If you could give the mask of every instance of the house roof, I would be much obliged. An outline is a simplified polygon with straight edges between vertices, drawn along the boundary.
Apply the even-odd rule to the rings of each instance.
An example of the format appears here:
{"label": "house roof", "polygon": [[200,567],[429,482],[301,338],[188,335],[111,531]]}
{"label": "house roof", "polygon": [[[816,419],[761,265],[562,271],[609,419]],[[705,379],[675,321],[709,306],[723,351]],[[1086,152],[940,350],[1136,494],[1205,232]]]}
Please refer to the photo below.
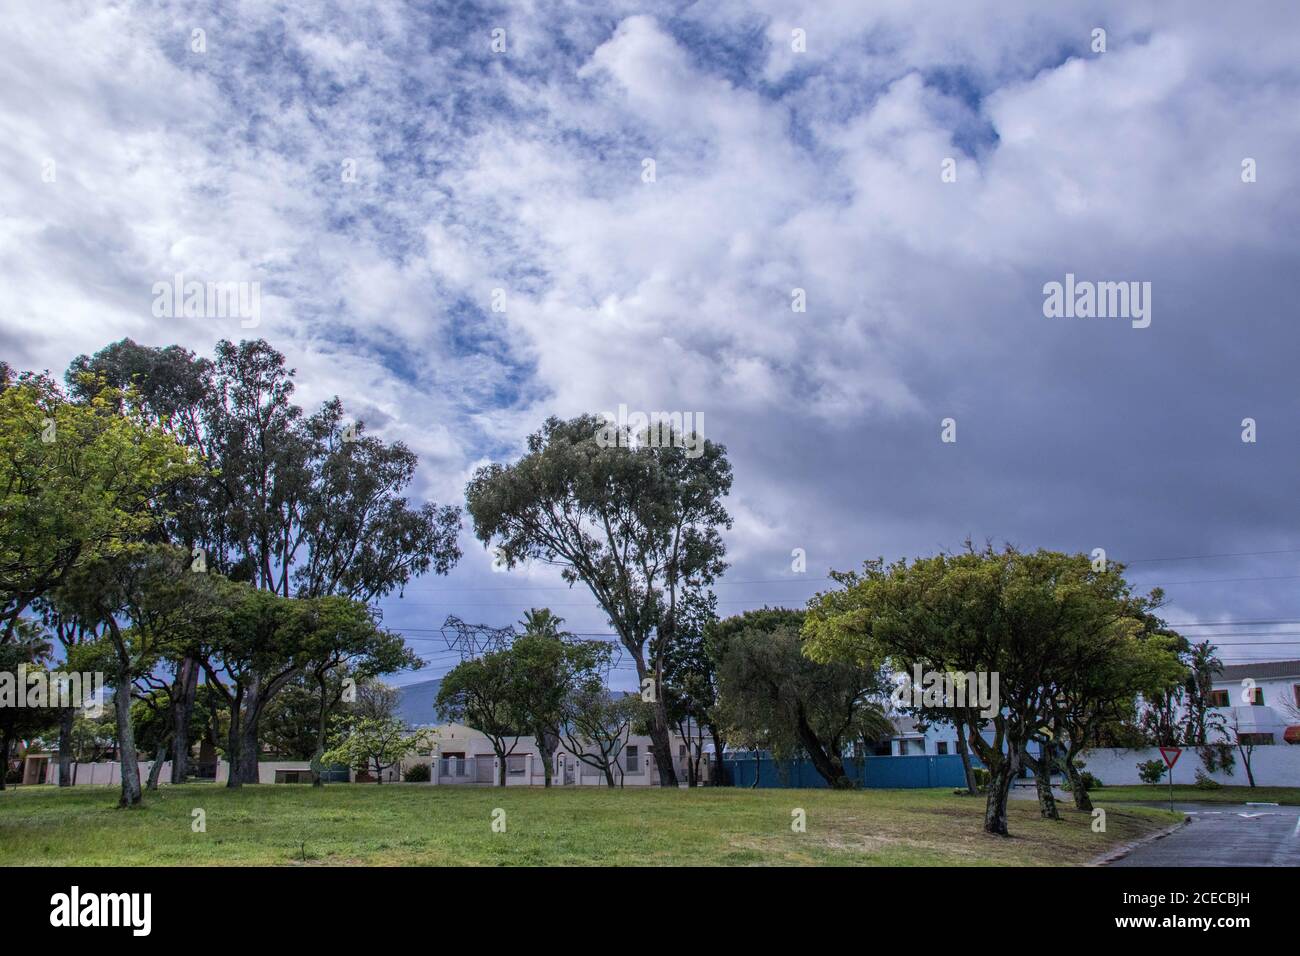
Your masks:
{"label": "house roof", "polygon": [[1250,677],[1256,680],[1274,678],[1300,677],[1300,660],[1283,660],[1281,661],[1265,661],[1242,664],[1233,664],[1225,665],[1216,672],[1215,680],[1226,681],[1239,681]]}

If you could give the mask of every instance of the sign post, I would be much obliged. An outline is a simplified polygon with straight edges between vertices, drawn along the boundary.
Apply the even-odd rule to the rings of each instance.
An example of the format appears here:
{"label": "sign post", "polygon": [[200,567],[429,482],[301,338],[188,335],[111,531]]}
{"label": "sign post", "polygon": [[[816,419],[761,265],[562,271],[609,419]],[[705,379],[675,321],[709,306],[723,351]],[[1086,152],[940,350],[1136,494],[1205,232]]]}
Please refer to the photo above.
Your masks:
{"label": "sign post", "polygon": [[1182,752],[1181,748],[1173,747],[1160,747],[1159,749],[1163,759],[1168,769],[1169,787],[1169,798],[1170,810],[1173,811],[1173,785],[1172,774],[1174,766],[1178,760]]}

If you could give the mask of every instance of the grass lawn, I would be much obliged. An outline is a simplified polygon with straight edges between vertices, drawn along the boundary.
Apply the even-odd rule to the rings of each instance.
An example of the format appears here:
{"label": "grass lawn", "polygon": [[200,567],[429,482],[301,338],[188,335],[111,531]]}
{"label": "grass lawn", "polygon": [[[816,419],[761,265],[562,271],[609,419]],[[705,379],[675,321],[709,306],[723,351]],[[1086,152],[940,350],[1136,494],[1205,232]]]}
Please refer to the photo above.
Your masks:
{"label": "grass lawn", "polygon": [[[147,794],[144,808],[117,810],[115,787],[27,787],[0,793],[0,865],[415,865],[597,865],[1063,865],[1084,863],[1118,843],[1126,842],[1181,818],[1152,808],[1108,808],[1106,834],[1091,832],[1090,817],[1063,806],[1063,822],[1041,821],[1034,801],[1013,801],[1010,808],[1012,839],[989,836],[981,831],[983,799],[955,796],[948,790],[879,790],[853,791],[705,788],[692,790],[492,788],[456,789],[414,785],[252,786],[233,792],[213,785],[187,784]],[[506,810],[506,833],[494,833],[490,825],[494,808]],[[792,809],[806,810],[806,833],[791,832]],[[206,833],[191,832],[192,810],[206,811]]]}
{"label": "grass lawn", "polygon": [[[1272,787],[1224,786],[1218,789],[1203,790],[1191,785],[1173,785],[1174,802],[1197,802],[1231,804],[1242,804],[1248,802],[1274,802],[1284,805],[1300,805],[1300,788],[1290,787]],[[1169,785],[1151,785],[1107,786],[1090,792],[1094,803],[1105,802],[1144,801],[1167,801],[1169,797]]]}

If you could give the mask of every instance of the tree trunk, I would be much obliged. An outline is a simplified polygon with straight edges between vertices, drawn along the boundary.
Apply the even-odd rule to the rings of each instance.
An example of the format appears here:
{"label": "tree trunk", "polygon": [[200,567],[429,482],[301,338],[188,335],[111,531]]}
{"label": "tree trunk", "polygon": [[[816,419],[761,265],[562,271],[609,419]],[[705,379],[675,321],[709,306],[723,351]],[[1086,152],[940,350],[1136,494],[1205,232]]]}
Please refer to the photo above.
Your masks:
{"label": "tree trunk", "polygon": [[534,736],[543,762],[544,778],[544,787],[548,788],[552,786],[554,755],[559,745],[559,739],[555,734],[545,730],[541,730]]}
{"label": "tree trunk", "polygon": [[838,753],[828,752],[808,723],[801,709],[797,716],[796,731],[801,742],[809,754],[815,768],[831,788],[846,789],[851,786],[844,771],[842,759]]}
{"label": "tree trunk", "polygon": [[329,712],[328,693],[328,677],[324,674],[318,674],[317,679],[320,692],[320,703],[316,739],[316,747],[310,765],[313,787],[323,787],[323,756],[326,750],[327,726]]}
{"label": "tree trunk", "polygon": [[507,757],[498,753],[498,765],[497,784],[502,787],[506,787],[507,765]]}
{"label": "tree trunk", "polygon": [[292,669],[281,673],[269,681],[264,681],[261,676],[253,678],[244,697],[245,705],[242,720],[242,732],[240,770],[241,783],[258,784],[260,755],[259,738],[260,718],[273,698],[294,675],[298,669]]}
{"label": "tree trunk", "polygon": [[1238,750],[1242,757],[1243,764],[1247,773],[1249,787],[1253,789],[1256,785],[1253,775],[1251,764],[1251,760],[1253,756],[1253,748],[1242,747],[1239,743]]}
{"label": "tree trunk", "polygon": [[240,701],[237,697],[230,702],[231,716],[227,736],[227,754],[228,770],[226,788],[231,789],[237,789],[241,787],[242,783],[239,767],[241,760]]}
{"label": "tree trunk", "polygon": [[121,771],[121,793],[119,805],[125,808],[142,804],[142,795],[138,761],[130,712],[131,677],[127,667],[119,664],[115,692],[115,707],[119,756]]}
{"label": "tree trunk", "polygon": [[159,779],[162,766],[166,762],[168,738],[164,739],[155,752],[154,759],[147,780],[146,789],[150,791],[155,791],[158,789]]}
{"label": "tree trunk", "polygon": [[69,787],[73,786],[72,769],[72,735],[77,711],[71,707],[60,712],[59,727],[58,774],[58,788]]}
{"label": "tree trunk", "polygon": [[1044,743],[1037,758],[1031,757],[1027,750],[1028,742],[1026,742],[1020,751],[1020,761],[1032,771],[1041,815],[1045,819],[1060,820],[1050,782],[1051,772],[1051,747],[1049,743]]}
{"label": "tree trunk", "polygon": [[603,768],[607,782],[607,786],[612,789],[616,786],[611,766],[608,762]]}
{"label": "tree trunk", "polygon": [[1052,765],[1051,758],[1051,748],[1049,744],[1040,755],[1038,762],[1038,766],[1034,768],[1036,788],[1040,809],[1040,814],[1044,819],[1061,820],[1056,804],[1051,782]]}
{"label": "tree trunk", "polygon": [[0,732],[0,791],[4,791],[7,787],[6,779],[9,771],[10,737],[8,731]]}
{"label": "tree trunk", "polygon": [[241,725],[239,744],[239,778],[241,784],[259,784],[259,753],[257,717],[246,713]]}
{"label": "tree trunk", "polygon": [[755,770],[755,775],[753,783],[749,786],[752,790],[758,787],[761,768],[761,752],[755,748],[754,754]]}
{"label": "tree trunk", "polygon": [[[255,677],[250,680],[242,699],[243,707],[239,716],[238,763],[238,779],[240,784],[250,784],[254,785],[259,783],[259,726],[261,714],[270,696],[270,687],[264,687],[261,677]],[[234,718],[232,709],[232,728]]]}
{"label": "tree trunk", "polygon": [[714,743],[716,759],[711,769],[712,782],[714,786],[725,786],[727,782],[723,758],[725,747],[725,741],[716,728],[710,727],[710,735]]}
{"label": "tree trunk", "polygon": [[172,703],[172,763],[170,779],[173,784],[184,783],[188,775],[190,728],[196,696],[200,665],[192,655],[186,655],[179,663],[176,684],[177,693]]}
{"label": "tree trunk", "polygon": [[993,764],[987,766],[990,775],[987,796],[984,825],[985,832],[1003,836],[1009,835],[1008,826],[1007,807],[1010,789],[1018,765],[1014,757],[1016,747],[1011,747],[1009,753],[1001,755]]}
{"label": "tree trunk", "polygon": [[674,767],[665,698],[660,675],[651,673],[644,661],[642,649],[625,643],[633,658],[641,686],[644,687],[647,677],[654,677],[654,699],[652,703],[650,734],[660,786],[677,788],[678,780]]}
{"label": "tree trunk", "polygon": [[665,707],[661,695],[657,695],[653,710],[650,732],[656,758],[656,768],[659,776],[660,786],[676,788],[679,784],[675,770]]}
{"label": "tree trunk", "polygon": [[965,734],[965,720],[958,719],[954,722],[956,731],[956,745],[958,753],[961,757],[967,790],[970,795],[977,795],[978,789],[972,765],[969,747]]}
{"label": "tree trunk", "polygon": [[1073,748],[1068,748],[1065,753],[1063,762],[1071,784],[1071,791],[1077,811],[1090,812],[1094,809],[1088,792],[1084,789],[1082,776],[1075,763],[1076,753]]}

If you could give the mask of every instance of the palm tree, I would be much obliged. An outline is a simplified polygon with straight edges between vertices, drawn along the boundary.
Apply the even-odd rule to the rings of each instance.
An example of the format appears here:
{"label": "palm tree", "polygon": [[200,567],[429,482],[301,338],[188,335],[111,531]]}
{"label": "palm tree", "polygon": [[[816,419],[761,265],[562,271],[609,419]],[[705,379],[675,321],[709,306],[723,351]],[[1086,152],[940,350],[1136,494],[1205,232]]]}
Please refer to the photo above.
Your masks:
{"label": "palm tree", "polygon": [[523,626],[525,633],[538,636],[560,638],[567,635],[559,629],[565,620],[553,614],[549,608],[532,608],[525,612],[523,621],[518,622]]}

